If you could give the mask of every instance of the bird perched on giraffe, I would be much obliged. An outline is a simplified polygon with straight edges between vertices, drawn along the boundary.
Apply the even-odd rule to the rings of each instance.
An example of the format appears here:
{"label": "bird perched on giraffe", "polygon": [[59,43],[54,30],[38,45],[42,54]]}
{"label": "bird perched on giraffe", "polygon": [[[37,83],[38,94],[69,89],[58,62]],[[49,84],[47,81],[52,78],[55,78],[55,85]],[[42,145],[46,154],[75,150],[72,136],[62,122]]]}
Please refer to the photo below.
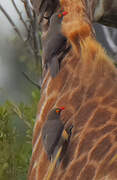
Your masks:
{"label": "bird perched on giraffe", "polygon": [[[64,148],[64,146],[68,145],[69,139],[71,135],[71,131],[72,127],[71,125],[70,128],[66,130],[65,128],[64,130],[64,125],[61,120],[60,115],[62,111],[63,109],[64,111],[64,107],[59,107],[61,108],[55,108],[51,110],[48,114],[47,119],[42,129],[42,139],[45,150],[48,156],[49,160],[53,161],[54,160],[57,153],[60,147],[62,147],[62,151]],[[62,158],[62,152],[61,150],[61,154],[58,160],[59,162]]]}
{"label": "bird perched on giraffe", "polygon": [[44,39],[42,43],[43,43],[43,54],[44,64],[47,70],[49,66],[50,73],[53,78],[56,77],[56,76],[60,69],[60,63],[63,58],[69,50],[70,49],[70,45],[69,47],[67,46],[66,48],[66,44],[67,40],[66,37],[62,34],[61,29],[61,24],[63,17],[64,16],[68,13],[64,11],[65,12],[60,13],[58,12],[53,14],[50,19],[50,23],[47,35],[45,39]]}
{"label": "bird perched on giraffe", "polygon": [[71,131],[73,127],[72,124],[69,128],[65,129],[63,124],[60,118],[61,111],[65,108],[63,107],[59,107],[61,108],[55,108],[50,111],[47,117],[47,119],[42,129],[42,139],[45,150],[48,156],[49,160],[51,160],[50,169],[49,167],[48,173],[45,179],[43,180],[50,180],[52,174],[56,166],[60,166],[59,165],[67,149],[68,144],[71,136]]}

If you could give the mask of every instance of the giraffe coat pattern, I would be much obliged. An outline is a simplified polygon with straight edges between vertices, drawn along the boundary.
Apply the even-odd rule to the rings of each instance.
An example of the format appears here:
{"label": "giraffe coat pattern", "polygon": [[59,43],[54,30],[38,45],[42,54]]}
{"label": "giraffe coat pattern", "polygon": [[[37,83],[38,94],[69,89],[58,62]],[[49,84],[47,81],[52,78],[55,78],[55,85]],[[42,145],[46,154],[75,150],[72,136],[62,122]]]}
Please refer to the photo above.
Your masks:
{"label": "giraffe coat pattern", "polygon": [[[72,45],[72,49],[62,62],[61,66],[61,70],[55,79],[51,79],[48,73],[45,77],[43,82],[41,98],[39,103],[37,120],[35,124],[33,139],[33,149],[29,172],[29,180],[43,180],[46,175],[50,163],[47,158],[44,152],[41,140],[41,136],[40,132],[48,112],[54,107],[65,106],[65,110],[62,114],[62,119],[63,123],[72,123],[74,127],[72,133],[72,138],[71,136],[69,147],[62,162],[61,166],[52,173],[52,180],[100,180],[117,180],[117,162],[115,158],[117,154],[117,71],[111,60],[101,46],[96,40],[93,34],[91,23],[87,16],[84,0],[61,0],[61,5],[68,14],[63,20],[62,29],[63,32]],[[81,48],[81,54],[79,54],[79,43]]]}

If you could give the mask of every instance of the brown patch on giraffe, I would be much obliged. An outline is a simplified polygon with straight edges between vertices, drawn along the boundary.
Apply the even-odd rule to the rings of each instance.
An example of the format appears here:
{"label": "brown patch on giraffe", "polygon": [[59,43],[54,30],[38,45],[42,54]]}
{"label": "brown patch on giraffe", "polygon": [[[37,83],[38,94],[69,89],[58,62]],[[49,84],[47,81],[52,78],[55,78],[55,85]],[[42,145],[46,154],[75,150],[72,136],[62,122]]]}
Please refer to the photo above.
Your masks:
{"label": "brown patch on giraffe", "polygon": [[96,140],[97,135],[96,134],[95,130],[93,130],[85,134],[83,138],[81,139],[79,144],[78,147],[77,157],[79,157],[82,153],[86,153],[87,152],[91,149],[93,145]]}
{"label": "brown patch on giraffe", "polygon": [[[114,180],[115,177],[117,177],[117,161],[114,161],[112,164],[111,161],[113,158],[113,157],[117,155],[117,145],[115,146],[113,146],[106,156],[103,161],[101,161],[96,172],[96,178],[94,179],[98,180],[102,178],[101,177],[105,176],[104,177],[110,174],[112,174],[112,176],[109,176],[113,179],[111,180]],[[113,178],[112,177],[113,175]]]}
{"label": "brown patch on giraffe", "polygon": [[97,108],[98,102],[94,100],[93,100],[91,101],[90,101],[82,106],[81,108],[76,114],[74,118],[75,126],[80,127],[84,125],[90,117],[91,116],[93,111]]}
{"label": "brown patch on giraffe", "polygon": [[105,96],[106,93],[107,95],[108,91],[110,91],[115,83],[114,84],[113,80],[109,77],[105,79],[102,83],[99,89],[97,89],[96,94],[96,96],[99,96],[97,97],[102,96],[102,97]]}
{"label": "brown patch on giraffe", "polygon": [[86,132],[88,128],[87,126],[85,131],[84,129],[85,132],[84,135],[80,141],[78,150],[77,155],[77,157],[81,155],[82,153],[86,153],[87,152],[92,148],[99,138],[103,136],[103,135],[108,133],[112,131],[112,130],[116,128],[117,127],[113,124],[109,124],[104,127],[100,129],[93,129],[87,132]]}
{"label": "brown patch on giraffe", "polygon": [[115,88],[113,88],[111,92],[106,95],[106,97],[104,97],[103,101],[102,99],[102,104],[106,105],[112,103],[112,102],[116,102],[117,100],[117,86],[116,84]]}
{"label": "brown patch on giraffe", "polygon": [[96,134],[100,136],[101,136],[114,130],[117,126],[111,122],[111,123],[108,124],[100,129],[97,129]]}
{"label": "brown patch on giraffe", "polygon": [[[63,70],[61,70],[61,71],[55,78],[51,79],[51,80],[47,89],[47,96],[51,94],[53,91],[53,87],[55,92],[56,90],[56,93],[60,91],[64,84],[67,76],[68,76],[68,73],[65,67],[63,72]],[[55,85],[56,83],[56,87]]]}
{"label": "brown patch on giraffe", "polygon": [[67,172],[67,173],[64,174],[63,179],[68,180],[76,180],[77,178],[77,177],[84,166],[86,164],[87,158],[88,157],[84,156],[79,159],[80,160],[75,160],[71,163],[70,164],[69,168]]}
{"label": "brown patch on giraffe", "polygon": [[69,103],[73,106],[75,110],[79,108],[82,102],[84,96],[85,88],[84,87],[78,88],[76,90],[75,89],[73,93],[72,91],[68,98]]}
{"label": "brown patch on giraffe", "polygon": [[111,107],[116,108],[117,110],[117,102],[113,102],[112,104],[111,102]]}
{"label": "brown patch on giraffe", "polygon": [[94,97],[97,87],[98,89],[99,83],[98,85],[97,81],[96,81],[92,83],[88,89],[86,95],[86,100],[87,100]]}
{"label": "brown patch on giraffe", "polygon": [[112,113],[111,112],[106,109],[108,108],[99,107],[95,113],[90,123],[90,126],[96,127],[96,128],[103,125],[109,121],[111,117]]}
{"label": "brown patch on giraffe", "polygon": [[82,172],[81,172],[79,176],[79,180],[93,180],[94,175],[95,177],[95,173],[96,167],[95,169],[94,165],[90,164],[88,165],[86,165]]}
{"label": "brown patch on giraffe", "polygon": [[93,160],[99,161],[103,159],[109,151],[112,146],[111,139],[109,135],[105,137],[103,137],[103,139],[101,141],[96,144],[98,145],[94,145],[96,146],[92,149],[94,150],[91,150],[90,159],[95,159]]}

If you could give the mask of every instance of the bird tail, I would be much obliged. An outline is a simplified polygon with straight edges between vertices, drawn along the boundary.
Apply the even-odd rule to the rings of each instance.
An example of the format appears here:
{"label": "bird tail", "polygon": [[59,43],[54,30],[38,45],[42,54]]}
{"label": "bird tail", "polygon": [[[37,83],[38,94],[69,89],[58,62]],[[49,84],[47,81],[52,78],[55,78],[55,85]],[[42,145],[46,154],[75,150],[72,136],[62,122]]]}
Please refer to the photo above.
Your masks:
{"label": "bird tail", "polygon": [[44,179],[45,180],[50,180],[53,172],[56,166],[58,160],[62,151],[62,146],[59,147],[61,148],[59,148],[56,156],[53,162],[50,164],[47,175]]}
{"label": "bird tail", "polygon": [[61,161],[63,158],[67,149],[70,139],[72,131],[73,126],[72,124],[69,128],[65,129],[63,129],[63,131],[61,135],[61,137],[59,141],[57,146],[55,148],[55,150],[54,150],[52,159],[54,160],[58,154],[59,153],[59,149],[62,145],[62,150],[59,157],[58,156],[58,160],[56,162],[56,167],[58,167],[59,166]]}
{"label": "bird tail", "polygon": [[59,71],[60,67],[59,68],[59,63],[57,57],[56,56],[52,58],[50,63],[49,64],[50,73],[53,78],[55,78],[55,77]]}
{"label": "bird tail", "polygon": [[55,168],[56,168],[56,166],[58,167],[66,151],[70,138],[72,131],[73,125],[72,125],[68,128],[66,129],[68,130],[63,129],[63,131],[61,135],[60,141],[58,143],[58,147],[57,145],[53,153],[52,158],[52,162],[49,167],[47,174],[47,176],[43,179],[46,180],[50,180]]}

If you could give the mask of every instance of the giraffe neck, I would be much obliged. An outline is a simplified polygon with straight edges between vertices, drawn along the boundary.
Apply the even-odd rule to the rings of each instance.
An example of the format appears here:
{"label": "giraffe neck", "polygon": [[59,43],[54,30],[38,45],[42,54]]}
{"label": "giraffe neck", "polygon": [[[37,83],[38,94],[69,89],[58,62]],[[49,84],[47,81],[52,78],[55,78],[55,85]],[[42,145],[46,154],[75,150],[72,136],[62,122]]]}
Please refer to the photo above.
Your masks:
{"label": "giraffe neck", "polygon": [[53,79],[50,77],[48,72],[44,79],[42,89],[41,97],[38,108],[37,120],[35,124],[33,139],[33,150],[30,168],[29,172],[30,176],[29,180],[33,180],[35,174],[35,180],[42,179],[46,176],[47,170],[50,164],[44,151],[41,141],[41,129],[48,113],[53,107],[65,106],[65,110],[62,115],[62,120],[66,122],[66,125],[73,124],[72,136],[70,140],[70,143],[64,158],[60,167],[53,172],[52,179],[83,180],[85,179],[90,180],[99,180],[107,175],[110,180],[115,178],[117,163],[115,162],[111,164],[110,161],[117,152],[117,109],[117,72],[110,58],[108,57],[103,49],[95,39],[93,35],[93,31],[89,21],[86,15],[86,12],[83,0],[61,0],[61,4],[65,11],[68,11],[68,15],[64,17],[62,28],[63,32],[72,45],[72,49],[64,59],[61,65],[61,69],[57,76]]}

